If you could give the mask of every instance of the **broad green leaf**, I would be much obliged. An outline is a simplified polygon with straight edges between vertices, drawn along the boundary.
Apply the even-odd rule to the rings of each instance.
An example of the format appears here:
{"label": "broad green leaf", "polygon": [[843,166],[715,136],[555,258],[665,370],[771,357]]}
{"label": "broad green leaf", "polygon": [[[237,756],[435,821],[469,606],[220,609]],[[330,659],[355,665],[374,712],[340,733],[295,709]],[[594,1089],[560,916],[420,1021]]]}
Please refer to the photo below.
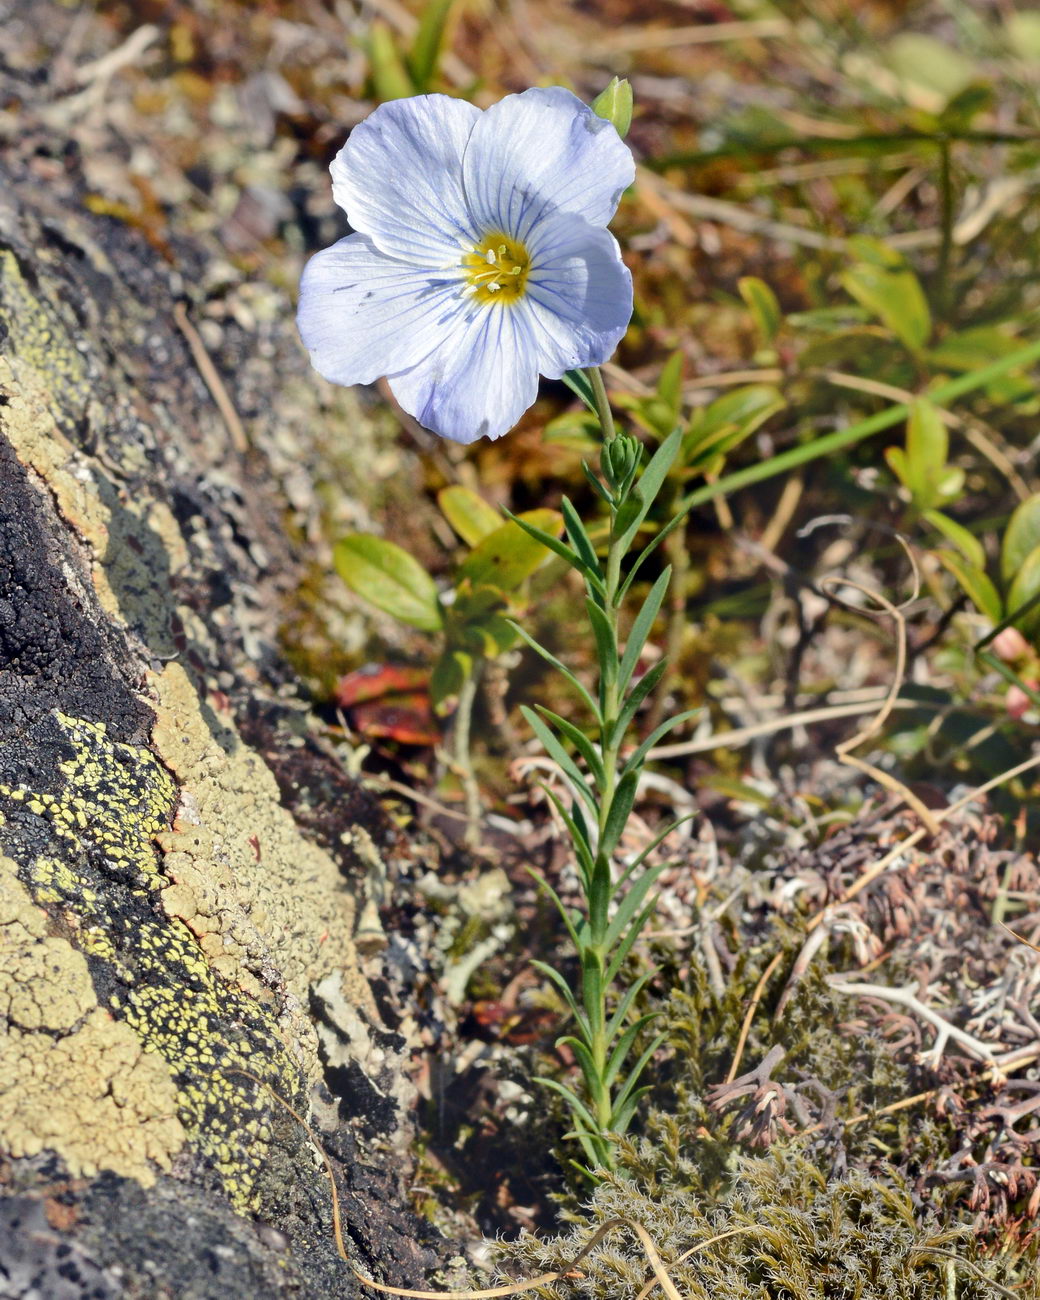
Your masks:
{"label": "broad green leaf", "polygon": [[1001,554],[1001,574],[1005,584],[1011,583],[1029,555],[1040,543],[1040,492],[1019,504],[1012,514],[1003,538]]}
{"label": "broad green leaf", "polygon": [[682,351],[676,351],[669,358],[663,367],[657,386],[657,394],[673,414],[672,426],[678,417],[682,399],[682,383],[684,358]]}
{"label": "broad green leaf", "polygon": [[994,623],[1000,622],[1003,612],[1002,601],[993,583],[983,570],[967,562],[962,555],[945,550],[935,552],[936,557],[951,574],[974,605]]}
{"label": "broad green leaf", "polygon": [[902,31],[887,46],[887,62],[903,83],[911,103],[918,104],[912,89],[916,87],[932,92],[946,102],[966,88],[977,76],[977,66],[947,42],[921,32]]}
{"label": "broad green leaf", "polygon": [[932,481],[945,466],[948,456],[948,433],[936,407],[923,398],[913,401],[907,429],[907,442],[906,446],[909,473],[913,482],[919,482],[924,485]]}
{"label": "broad green leaf", "polygon": [[948,541],[952,543],[963,556],[970,567],[977,571],[983,571],[985,563],[985,550],[977,538],[961,524],[937,510],[924,511],[923,519],[939,531]]}
{"label": "broad green leaf", "polygon": [[443,514],[460,538],[470,546],[476,546],[504,523],[501,513],[470,489],[459,484],[443,488],[438,494],[437,499]]}
{"label": "broad green leaf", "polygon": [[923,348],[931,335],[932,325],[929,307],[918,278],[900,254],[877,241],[858,236],[849,243],[859,260],[842,275],[841,281],[847,292],[886,326],[913,352]]}
{"label": "broad green leaf", "polygon": [[464,682],[472,674],[473,662],[471,656],[464,651],[457,649],[443,651],[436,661],[431,675],[430,686],[431,701],[437,714],[443,713],[448,705],[458,694]]}
{"label": "broad green leaf", "polygon": [[[476,585],[491,585],[505,592],[512,591],[536,570],[546,557],[546,548],[511,519],[483,538],[459,568],[459,578],[468,578]],[[558,512],[546,509],[527,511],[516,518],[551,535],[558,534],[562,525],[562,517]]]}
{"label": "broad green leaf", "polygon": [[426,93],[435,75],[444,41],[446,25],[453,0],[425,0],[420,17],[419,26],[407,59],[407,67],[418,93]]}
{"label": "broad green leaf", "polygon": [[1012,12],[1007,17],[1005,27],[1008,42],[1013,52],[1022,58],[1032,62],[1040,62],[1040,9],[1025,9],[1018,12]]}
{"label": "broad green leaf", "polygon": [[[1014,616],[1016,612],[1040,595],[1040,544],[1022,561],[1006,597],[1006,607],[1007,615]],[[1040,606],[1034,605],[1030,609],[1014,620],[1014,624],[1027,638],[1035,636],[1040,630]]]}
{"label": "broad green leaf", "polygon": [[748,276],[738,279],[738,289],[752,317],[762,347],[771,348],[779,331],[782,320],[782,314],[778,300],[771,287],[758,277]]}
{"label": "broad green leaf", "polygon": [[778,389],[770,385],[752,384],[732,390],[694,413],[683,441],[680,463],[685,467],[702,469],[711,458],[729,452],[787,404]]}
{"label": "broad green leaf", "polygon": [[334,562],[338,573],[348,587],[380,609],[407,624],[424,631],[437,631],[444,625],[435,582],[414,557],[393,542],[369,534],[354,534],[340,540],[334,548]]}

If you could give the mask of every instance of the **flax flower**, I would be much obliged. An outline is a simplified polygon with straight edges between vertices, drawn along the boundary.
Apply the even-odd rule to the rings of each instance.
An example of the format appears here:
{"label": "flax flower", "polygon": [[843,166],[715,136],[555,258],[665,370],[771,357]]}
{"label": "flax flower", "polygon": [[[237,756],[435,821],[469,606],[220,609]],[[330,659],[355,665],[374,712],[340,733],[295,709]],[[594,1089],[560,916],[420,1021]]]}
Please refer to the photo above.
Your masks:
{"label": "flax flower", "polygon": [[385,103],[355,128],[331,166],[334,196],[355,232],[311,258],[302,277],[298,324],[314,365],[326,378],[342,384],[370,383],[384,374],[400,405],[429,430],[462,443],[506,433],[536,399],[539,374],[556,379],[569,369],[597,365],[609,358],[627,327],[632,307],[631,279],[607,225],[635,171],[632,156],[614,128],[565,89],[557,87],[508,96],[486,111],[444,95],[428,95]]}

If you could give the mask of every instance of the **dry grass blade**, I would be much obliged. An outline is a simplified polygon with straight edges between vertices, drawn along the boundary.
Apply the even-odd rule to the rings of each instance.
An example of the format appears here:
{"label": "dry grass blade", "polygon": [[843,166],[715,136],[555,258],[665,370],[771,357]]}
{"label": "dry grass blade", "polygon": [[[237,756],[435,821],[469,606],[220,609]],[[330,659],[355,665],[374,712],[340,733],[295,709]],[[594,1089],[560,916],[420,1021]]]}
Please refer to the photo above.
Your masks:
{"label": "dry grass blade", "polygon": [[777,953],[771,960],[758,981],[746,1011],[732,1062],[726,1078],[726,1083],[730,1084],[736,1078],[755,1012],[762,998],[767,982],[782,959],[782,953]]}
{"label": "dry grass blade", "polygon": [[[692,1247],[679,1256],[673,1263],[673,1268],[684,1262],[698,1253],[719,1242],[736,1236],[754,1233],[760,1233],[764,1230],[757,1225],[748,1225],[734,1228],[718,1234]],[[636,1296],[636,1300],[646,1300],[658,1283],[659,1279],[655,1276],[642,1289]]]}
{"label": "dry grass blade", "polygon": [[249,449],[249,443],[244,427],[224,384],[206,349],[201,337],[190,320],[183,303],[176,303],[173,310],[174,319],[189,345],[194,360],[222,416],[236,451],[244,455]]}
{"label": "dry grass blade", "polygon": [[[851,752],[879,732],[893,711],[905,673],[907,657],[906,621],[901,609],[880,593],[846,577],[825,577],[820,582],[821,589],[833,591],[836,587],[849,587],[874,602],[894,620],[896,628],[896,662],[891,686],[879,710],[869,723],[852,737],[834,748],[840,761],[856,768],[902,798],[917,814],[930,834],[938,833],[939,823],[936,817],[908,787],[886,772],[856,756]],[[914,573],[914,592],[911,600],[916,599],[920,586],[919,574],[915,560],[909,546],[901,536],[896,534],[897,539],[907,555]]]}

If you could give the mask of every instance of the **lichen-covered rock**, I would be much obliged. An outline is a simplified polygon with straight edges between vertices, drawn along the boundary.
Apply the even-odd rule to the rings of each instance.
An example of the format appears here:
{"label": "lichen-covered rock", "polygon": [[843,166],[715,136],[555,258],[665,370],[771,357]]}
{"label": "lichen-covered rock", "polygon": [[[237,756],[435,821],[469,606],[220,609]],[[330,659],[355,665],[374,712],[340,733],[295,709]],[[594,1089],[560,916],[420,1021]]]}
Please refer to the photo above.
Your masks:
{"label": "lichen-covered rock", "polygon": [[[0,1231],[0,1278],[24,1277],[28,1295],[66,1236],[81,1262],[82,1294],[205,1295],[355,1295],[358,1286],[333,1251],[328,1182],[299,1124],[277,1099],[305,1115],[325,1084],[311,1006],[312,989],[332,981],[360,1041],[385,1034],[354,952],[355,894],[371,865],[350,846],[383,852],[391,834],[378,808],[320,747],[276,649],[280,594],[299,565],[285,530],[286,504],[266,449],[281,455],[302,413],[281,406],[283,384],[307,365],[293,337],[289,303],[269,345],[267,407],[244,428],[226,417],[198,366],[197,339],[176,297],[185,280],[127,225],[86,211],[82,177],[34,146],[30,93],[24,133],[0,145],[0,931],[0,1213],[29,1237],[14,1247]],[[377,1118],[323,1135],[343,1180],[345,1226],[362,1266],[414,1285],[435,1257],[405,1207],[407,1123],[398,1052],[380,1053]],[[337,793],[317,835],[292,814],[311,767]],[[176,260],[182,271],[207,255],[185,239]],[[396,1155],[390,1166],[361,1144],[375,1134]],[[349,1074],[350,1043],[336,1049],[339,1074]]]}

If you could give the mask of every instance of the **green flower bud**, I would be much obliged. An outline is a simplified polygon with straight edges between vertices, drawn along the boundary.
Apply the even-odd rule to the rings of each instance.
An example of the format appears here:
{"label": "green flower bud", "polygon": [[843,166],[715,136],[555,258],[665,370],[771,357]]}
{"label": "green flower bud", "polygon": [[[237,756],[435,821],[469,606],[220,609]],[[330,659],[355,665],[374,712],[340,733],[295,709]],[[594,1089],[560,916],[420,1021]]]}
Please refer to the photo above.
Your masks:
{"label": "green flower bud", "polygon": [[633,94],[631,86],[627,79],[622,80],[615,76],[607,86],[592,102],[591,107],[594,112],[612,123],[623,140],[630,128],[633,112]]}
{"label": "green flower bud", "polygon": [[622,491],[632,477],[639,462],[642,448],[639,440],[628,434],[620,433],[604,446],[602,455],[601,466],[604,478],[615,491]]}

